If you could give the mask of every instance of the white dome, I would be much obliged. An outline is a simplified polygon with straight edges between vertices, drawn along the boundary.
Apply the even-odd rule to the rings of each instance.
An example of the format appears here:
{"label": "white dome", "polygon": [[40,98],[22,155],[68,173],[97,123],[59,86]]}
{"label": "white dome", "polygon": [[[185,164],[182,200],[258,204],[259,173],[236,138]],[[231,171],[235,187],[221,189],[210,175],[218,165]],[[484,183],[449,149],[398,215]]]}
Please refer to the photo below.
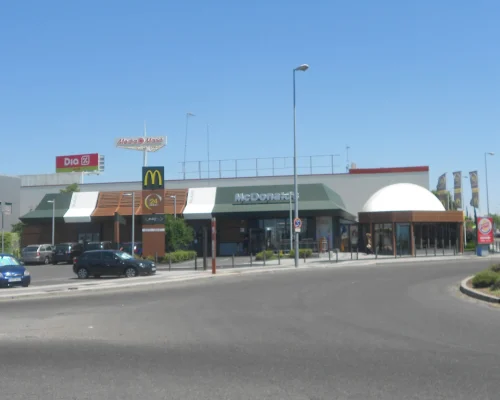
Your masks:
{"label": "white dome", "polygon": [[372,195],[363,207],[362,212],[379,212],[402,211],[446,211],[440,200],[431,192],[422,186],[408,183],[399,183],[384,187]]}

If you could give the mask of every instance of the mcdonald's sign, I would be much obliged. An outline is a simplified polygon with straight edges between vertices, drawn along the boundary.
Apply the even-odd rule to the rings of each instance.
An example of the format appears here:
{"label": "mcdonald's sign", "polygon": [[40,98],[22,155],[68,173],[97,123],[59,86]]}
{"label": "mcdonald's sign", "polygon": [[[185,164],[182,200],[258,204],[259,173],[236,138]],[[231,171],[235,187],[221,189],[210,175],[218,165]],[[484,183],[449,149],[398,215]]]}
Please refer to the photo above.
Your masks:
{"label": "mcdonald's sign", "polygon": [[153,190],[164,189],[165,185],[164,184],[164,167],[142,167],[142,190]]}

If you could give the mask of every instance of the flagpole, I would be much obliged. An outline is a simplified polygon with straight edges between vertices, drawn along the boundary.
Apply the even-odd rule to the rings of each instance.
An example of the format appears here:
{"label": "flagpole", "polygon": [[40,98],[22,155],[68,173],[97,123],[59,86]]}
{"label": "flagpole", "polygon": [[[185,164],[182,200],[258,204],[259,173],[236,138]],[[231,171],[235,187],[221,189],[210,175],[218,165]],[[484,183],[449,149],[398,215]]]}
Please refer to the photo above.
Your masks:
{"label": "flagpole", "polygon": [[[460,174],[461,180],[461,200],[462,210],[463,214],[465,210],[465,205],[463,200],[464,198],[464,193],[463,195],[464,189],[463,183],[464,179],[462,171]],[[464,220],[463,224],[464,240],[464,251],[467,244],[467,239],[466,235],[467,231],[466,230],[466,226],[467,220],[464,215],[463,221]]]}

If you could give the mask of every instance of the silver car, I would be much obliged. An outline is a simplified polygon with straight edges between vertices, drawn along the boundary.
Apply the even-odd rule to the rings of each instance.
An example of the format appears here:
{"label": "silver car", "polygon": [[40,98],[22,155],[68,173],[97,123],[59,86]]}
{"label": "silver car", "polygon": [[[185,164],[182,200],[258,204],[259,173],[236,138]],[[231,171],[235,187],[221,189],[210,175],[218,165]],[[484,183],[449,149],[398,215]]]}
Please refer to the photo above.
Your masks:
{"label": "silver car", "polygon": [[50,264],[52,260],[52,253],[53,247],[49,244],[42,244],[40,245],[36,244],[34,245],[30,245],[26,247],[22,250],[22,258],[25,264],[33,263],[38,264]]}

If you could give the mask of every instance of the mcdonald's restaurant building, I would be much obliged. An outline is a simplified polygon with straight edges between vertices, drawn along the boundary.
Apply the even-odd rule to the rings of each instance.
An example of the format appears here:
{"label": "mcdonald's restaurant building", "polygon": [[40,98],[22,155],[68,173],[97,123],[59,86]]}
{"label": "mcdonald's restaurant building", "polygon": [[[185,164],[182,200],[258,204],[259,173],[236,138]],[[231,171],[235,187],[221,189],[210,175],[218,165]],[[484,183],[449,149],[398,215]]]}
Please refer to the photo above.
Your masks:
{"label": "mcdonald's restaurant building", "polygon": [[[22,245],[51,242],[53,216],[55,221],[55,242],[92,241],[131,242],[132,215],[135,215],[135,240],[143,243],[144,253],[164,253],[164,229],[165,215],[174,215],[185,220],[194,229],[195,237],[190,247],[202,255],[204,232],[210,232],[211,219],[215,216],[217,223],[217,253],[221,256],[259,251],[265,248],[289,250],[290,246],[291,219],[290,212],[294,205],[292,176],[281,176],[200,180],[188,180],[164,181],[163,167],[150,167],[142,169],[142,181],[92,184],[82,184],[78,193],[58,193],[64,186],[31,187],[21,191],[21,203],[39,199],[32,209],[22,213],[20,218],[25,224]],[[412,183],[429,190],[429,167],[404,167],[399,168],[357,169],[342,174],[300,175],[298,181],[299,216],[302,221],[300,236],[301,246],[313,246],[320,241],[326,242],[329,247],[347,251],[352,242],[347,232],[351,232],[349,227],[358,223],[358,214],[363,210],[363,206],[377,190],[395,183]]]}

